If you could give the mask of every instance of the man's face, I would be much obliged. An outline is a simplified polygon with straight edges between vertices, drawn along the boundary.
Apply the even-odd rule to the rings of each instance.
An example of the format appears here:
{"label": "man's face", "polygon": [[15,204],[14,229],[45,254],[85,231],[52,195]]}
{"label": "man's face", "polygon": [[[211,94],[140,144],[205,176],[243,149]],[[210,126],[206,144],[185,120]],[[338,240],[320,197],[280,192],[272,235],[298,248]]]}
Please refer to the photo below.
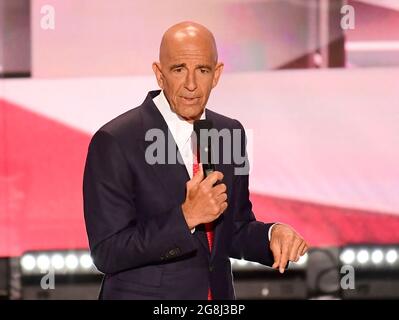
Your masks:
{"label": "man's face", "polygon": [[217,83],[224,65],[217,62],[213,48],[205,41],[200,41],[175,41],[168,45],[167,49],[160,63],[153,63],[153,69],[156,74],[159,86],[163,89],[173,111],[188,121],[192,122],[200,117],[208,100],[211,90],[215,87]]}

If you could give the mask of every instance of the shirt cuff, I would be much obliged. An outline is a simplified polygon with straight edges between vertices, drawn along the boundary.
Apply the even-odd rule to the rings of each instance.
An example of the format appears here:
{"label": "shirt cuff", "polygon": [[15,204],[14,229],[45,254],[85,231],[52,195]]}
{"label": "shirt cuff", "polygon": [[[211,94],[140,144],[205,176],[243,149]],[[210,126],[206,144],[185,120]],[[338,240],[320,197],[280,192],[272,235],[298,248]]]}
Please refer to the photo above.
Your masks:
{"label": "shirt cuff", "polygon": [[269,229],[268,234],[268,238],[270,242],[271,240],[271,234],[273,227],[277,224],[279,223],[274,223]]}

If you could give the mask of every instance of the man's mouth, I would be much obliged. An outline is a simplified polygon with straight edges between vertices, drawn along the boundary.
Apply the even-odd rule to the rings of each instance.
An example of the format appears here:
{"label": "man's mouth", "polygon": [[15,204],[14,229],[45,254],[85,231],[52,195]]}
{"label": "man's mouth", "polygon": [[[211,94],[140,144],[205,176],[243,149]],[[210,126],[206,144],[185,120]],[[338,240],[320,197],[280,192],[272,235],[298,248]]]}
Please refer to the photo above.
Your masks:
{"label": "man's mouth", "polygon": [[187,97],[181,97],[183,101],[187,104],[194,104],[198,102],[199,98],[200,97],[191,97],[193,98]]}

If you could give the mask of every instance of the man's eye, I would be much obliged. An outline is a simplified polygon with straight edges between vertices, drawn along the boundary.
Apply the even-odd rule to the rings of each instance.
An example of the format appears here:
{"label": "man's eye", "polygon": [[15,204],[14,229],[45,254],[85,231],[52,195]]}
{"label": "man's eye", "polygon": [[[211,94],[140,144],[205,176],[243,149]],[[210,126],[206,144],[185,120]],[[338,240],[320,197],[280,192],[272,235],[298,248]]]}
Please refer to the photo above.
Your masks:
{"label": "man's eye", "polygon": [[182,68],[176,68],[175,67],[174,72],[180,73],[182,70]]}
{"label": "man's eye", "polygon": [[207,69],[200,69],[201,73],[207,73],[210,71]]}

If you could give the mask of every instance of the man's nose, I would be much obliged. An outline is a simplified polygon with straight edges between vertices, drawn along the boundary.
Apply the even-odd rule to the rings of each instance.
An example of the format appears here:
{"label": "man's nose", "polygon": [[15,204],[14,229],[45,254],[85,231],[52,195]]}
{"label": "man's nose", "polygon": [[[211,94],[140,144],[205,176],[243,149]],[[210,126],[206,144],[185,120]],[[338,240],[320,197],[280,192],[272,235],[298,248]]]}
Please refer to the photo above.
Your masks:
{"label": "man's nose", "polygon": [[186,77],[185,86],[186,89],[190,91],[194,91],[197,87],[196,79],[195,74],[196,73],[191,73],[189,72]]}

